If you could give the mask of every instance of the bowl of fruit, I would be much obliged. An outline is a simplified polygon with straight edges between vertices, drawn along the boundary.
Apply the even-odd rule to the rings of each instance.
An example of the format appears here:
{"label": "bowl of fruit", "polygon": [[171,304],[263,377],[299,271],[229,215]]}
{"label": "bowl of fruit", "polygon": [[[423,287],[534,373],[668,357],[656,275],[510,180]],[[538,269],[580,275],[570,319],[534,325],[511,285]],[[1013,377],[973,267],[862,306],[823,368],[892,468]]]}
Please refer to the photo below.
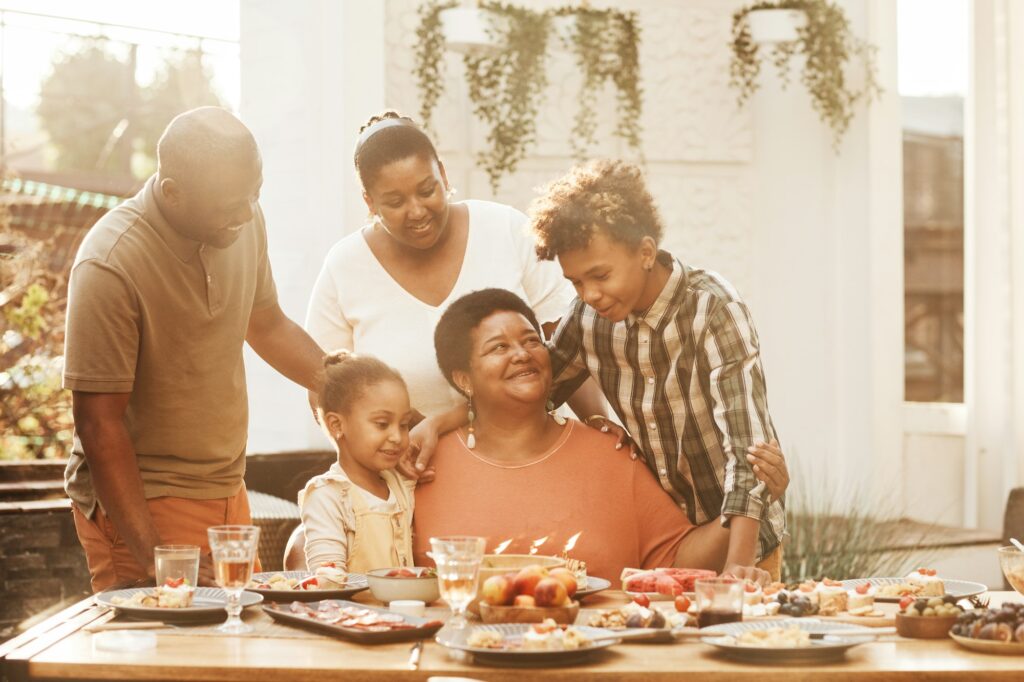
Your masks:
{"label": "bowl of fruit", "polygon": [[[468,608],[472,613],[479,614],[479,605],[482,600],[484,585],[489,578],[501,575],[510,575],[514,578],[523,568],[540,568],[543,574],[554,568],[565,566],[565,561],[557,557],[538,555],[516,554],[492,554],[483,556],[479,572],[477,598],[472,601]],[[531,594],[526,590],[521,590],[517,593]]]}
{"label": "bowl of fruit", "polygon": [[956,603],[956,597],[948,595],[944,597],[916,598],[908,596],[903,598],[900,603],[900,609],[897,613],[895,619],[897,633],[903,637],[925,639],[945,639],[963,611]]}
{"label": "bowl of fruit", "polygon": [[999,548],[998,552],[1000,565],[1003,573],[1007,581],[1011,586],[1015,590],[1024,596],[1024,552],[1012,545]]}
{"label": "bowl of fruit", "polygon": [[480,588],[479,614],[485,623],[538,623],[550,618],[561,624],[573,624],[579,612],[579,602],[572,599],[577,590],[577,582],[574,573],[563,567],[556,566],[550,569],[538,564],[523,566],[517,571],[488,576]]}
{"label": "bowl of fruit", "polygon": [[382,602],[388,603],[398,600],[418,600],[428,604],[439,599],[439,590],[436,571],[434,568],[411,567],[391,567],[371,570],[366,575],[370,590],[374,598]]}

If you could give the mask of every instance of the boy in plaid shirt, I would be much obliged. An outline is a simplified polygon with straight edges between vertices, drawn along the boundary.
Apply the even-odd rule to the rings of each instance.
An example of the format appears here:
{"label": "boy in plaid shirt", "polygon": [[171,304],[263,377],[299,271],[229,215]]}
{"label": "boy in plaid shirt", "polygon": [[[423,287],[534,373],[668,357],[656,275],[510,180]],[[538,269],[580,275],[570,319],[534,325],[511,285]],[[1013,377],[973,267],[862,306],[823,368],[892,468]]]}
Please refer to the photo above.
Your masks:
{"label": "boy in plaid shirt", "polygon": [[[557,261],[579,295],[570,313],[563,317],[550,343],[556,405],[564,400],[592,375],[664,489],[683,507],[694,524],[704,524],[719,516],[730,537],[724,571],[743,576],[756,561],[778,581],[781,564],[781,541],[785,533],[785,518],[781,495],[788,483],[788,473],[756,466],[758,450],[767,449],[781,457],[768,407],[758,339],[750,313],[734,288],[718,274],[690,267],[657,247],[662,235],[662,223],[638,168],[624,162],[594,161],[576,168],[547,187],[530,209],[531,225],[540,259]],[[604,419],[602,405],[594,405],[588,423],[616,429]]]}

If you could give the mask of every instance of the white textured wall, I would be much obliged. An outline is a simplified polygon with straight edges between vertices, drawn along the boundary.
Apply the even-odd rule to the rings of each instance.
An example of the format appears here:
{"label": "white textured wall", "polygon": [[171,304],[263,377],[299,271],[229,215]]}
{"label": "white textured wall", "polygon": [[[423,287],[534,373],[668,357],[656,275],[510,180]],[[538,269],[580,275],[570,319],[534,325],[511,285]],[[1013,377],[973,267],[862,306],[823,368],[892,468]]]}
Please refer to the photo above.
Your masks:
{"label": "white textured wall", "polygon": [[[241,0],[241,117],[254,132],[263,153],[264,179],[261,201],[268,224],[269,250],[282,308],[288,316],[302,324],[311,289],[329,247],[359,223],[366,212],[351,166],[351,155],[358,129],[368,115],[383,106],[384,25],[382,4],[374,2],[336,2],[332,0],[304,0],[288,3],[271,0]],[[282,378],[249,350],[247,360],[250,400],[250,452],[280,451],[326,446],[328,442],[312,421],[303,389]]]}
{"label": "white textured wall", "polygon": [[[689,263],[719,271],[733,282],[749,301],[760,330],[772,411],[795,469],[809,476],[837,481],[868,480],[880,494],[895,493],[920,517],[953,521],[970,506],[957,477],[973,464],[953,442],[909,434],[904,455],[902,395],[902,220],[900,208],[900,127],[895,78],[895,5],[887,0],[843,0],[855,31],[877,43],[885,98],[867,111],[860,108],[837,156],[800,83],[784,91],[768,67],[761,90],[745,109],[737,109],[728,81],[728,40],[734,0],[624,0],[615,6],[637,10],[641,18],[645,151],[649,181],[668,227],[666,246]],[[271,255],[286,312],[301,320],[312,283],[328,245],[360,225],[364,212],[349,160],[358,124],[385,105],[417,116],[419,104],[413,73],[416,1],[359,2],[242,0],[242,116],[257,134],[264,152],[266,181],[263,200],[270,231]],[[538,146],[496,198],[526,209],[536,187],[565,171],[572,163],[567,142],[576,100],[577,74],[568,54],[553,59],[547,105],[541,113]],[[309,423],[301,393],[257,361],[250,362],[251,451],[301,448],[324,443]],[[447,91],[434,118],[440,149],[460,197],[492,198],[486,178],[471,162],[484,137],[467,101],[460,58],[448,56]],[[985,503],[984,523],[992,525],[1006,481],[990,473],[976,493]],[[608,132],[613,111],[603,112],[600,155],[616,156],[628,153]],[[989,472],[1010,470],[984,454],[972,465]],[[922,488],[936,493],[925,498],[910,494]]]}

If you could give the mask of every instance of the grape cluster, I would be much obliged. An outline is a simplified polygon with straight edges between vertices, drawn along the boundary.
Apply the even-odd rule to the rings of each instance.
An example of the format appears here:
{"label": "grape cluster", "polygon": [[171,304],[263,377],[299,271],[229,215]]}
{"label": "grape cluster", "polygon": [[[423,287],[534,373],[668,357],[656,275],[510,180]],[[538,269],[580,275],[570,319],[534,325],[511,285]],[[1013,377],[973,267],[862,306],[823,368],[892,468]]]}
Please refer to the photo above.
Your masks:
{"label": "grape cluster", "polygon": [[978,609],[966,612],[959,616],[951,631],[953,634],[978,639],[1024,643],[1024,604],[1008,603],[997,609]]}
{"label": "grape cluster", "polygon": [[780,605],[779,614],[797,617],[801,617],[814,614],[818,612],[818,605],[805,596],[800,596],[799,592],[791,592],[783,590],[779,592],[776,598]]}

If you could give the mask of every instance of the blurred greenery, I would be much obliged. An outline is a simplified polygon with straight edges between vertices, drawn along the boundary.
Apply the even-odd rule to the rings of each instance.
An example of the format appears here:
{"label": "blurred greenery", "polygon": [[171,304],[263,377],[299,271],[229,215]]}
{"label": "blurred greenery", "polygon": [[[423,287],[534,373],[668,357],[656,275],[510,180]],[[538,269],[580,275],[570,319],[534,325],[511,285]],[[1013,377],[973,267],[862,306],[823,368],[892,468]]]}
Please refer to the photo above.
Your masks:
{"label": "blurred greenery", "polygon": [[69,393],[61,389],[61,374],[63,363],[64,320],[68,271],[78,243],[85,230],[53,229],[44,239],[13,229],[7,207],[0,205],[0,460],[17,460],[67,457],[71,445],[72,427]]}
{"label": "blurred greenery", "polygon": [[[169,121],[179,113],[203,105],[224,106],[223,102],[212,86],[210,73],[203,64],[202,53],[196,50],[171,52],[152,83],[143,88],[136,82],[133,47],[129,45],[125,58],[115,53],[115,45],[106,40],[92,39],[76,51],[63,53],[54,60],[52,71],[41,85],[37,114],[57,154],[57,165],[63,169],[98,170],[129,174],[135,169],[138,177],[149,174],[155,166],[156,142]],[[142,163],[135,157],[144,157]]]}

